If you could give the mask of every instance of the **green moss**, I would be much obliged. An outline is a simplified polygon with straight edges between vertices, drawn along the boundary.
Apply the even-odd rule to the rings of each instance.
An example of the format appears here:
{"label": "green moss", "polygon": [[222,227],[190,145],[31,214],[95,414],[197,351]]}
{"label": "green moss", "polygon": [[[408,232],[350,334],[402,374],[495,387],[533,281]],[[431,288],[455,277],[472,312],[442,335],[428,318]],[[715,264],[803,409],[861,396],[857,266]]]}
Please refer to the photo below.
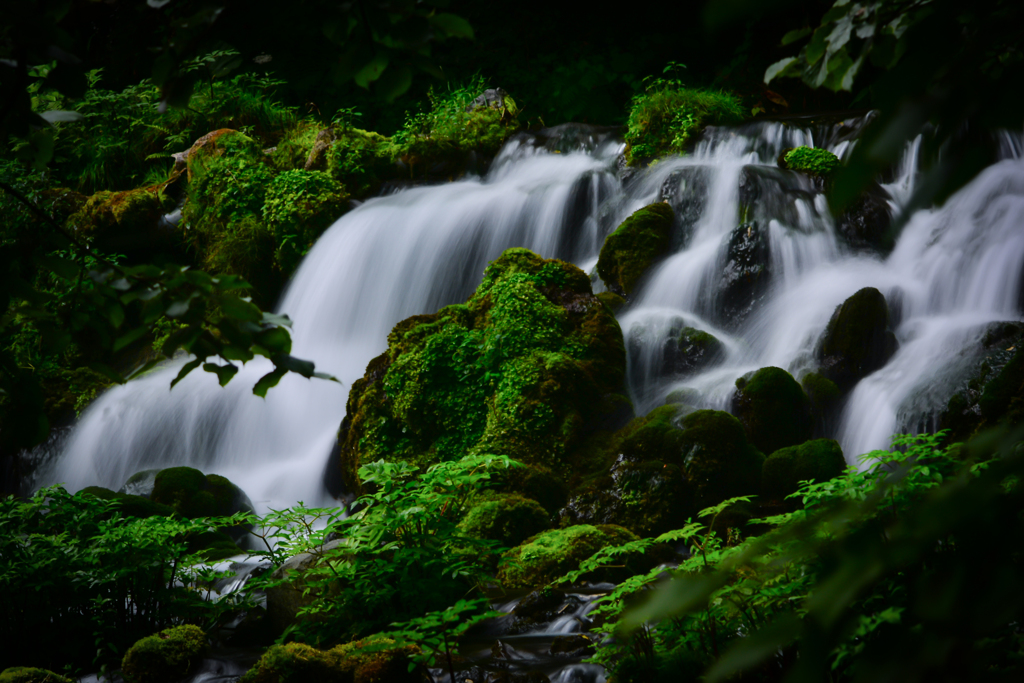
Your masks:
{"label": "green moss", "polygon": [[0,672],[0,683],[72,683],[71,679],[62,676],[45,669],[26,667],[12,667]]}
{"label": "green moss", "polygon": [[627,120],[626,147],[625,155],[628,165],[635,165],[644,160],[671,154],[682,154],[706,125],[718,125],[741,122],[745,117],[745,112],[738,98],[725,92],[683,88],[668,84],[634,97]]}
{"label": "green moss", "polygon": [[588,424],[620,406],[612,397],[623,391],[625,358],[620,329],[607,308],[591,293],[588,277],[569,263],[543,259],[524,249],[511,249],[487,268],[480,287],[465,305],[450,306],[431,316],[416,316],[397,324],[388,338],[388,352],[370,362],[365,376],[353,384],[341,437],[342,477],[349,490],[359,490],[355,475],[359,463],[381,459],[402,460],[423,466],[470,452],[510,455],[564,480],[571,472],[571,452],[579,446]]}
{"label": "green moss", "polygon": [[208,646],[205,633],[196,625],[184,625],[163,630],[157,634],[138,640],[126,653],[122,662],[122,672],[127,680],[133,683],[173,683],[194,672],[207,652]]}
{"label": "green moss", "polygon": [[279,171],[303,169],[320,129],[313,121],[302,121],[287,130],[271,156],[270,163]]}
{"label": "green moss", "polygon": [[860,379],[883,366],[896,351],[897,342],[893,333],[889,328],[889,315],[887,302],[880,291],[874,288],[862,288],[838,307],[829,322],[818,351],[821,374],[834,382],[842,390],[848,390]]}
{"label": "green moss", "polygon": [[762,492],[769,500],[780,500],[797,491],[801,482],[808,480],[822,483],[839,475],[847,468],[840,445],[836,441],[829,439],[816,439],[799,445],[781,449],[773,453],[765,460],[762,472]]}
{"label": "green moss", "polygon": [[347,210],[348,196],[343,186],[326,173],[319,171],[291,170],[280,173],[268,184],[262,209],[262,218],[273,234],[274,242],[278,245],[274,257],[275,265],[284,273],[291,273],[322,233]]}
{"label": "green moss", "polygon": [[105,248],[120,248],[141,241],[140,237],[148,235],[152,238],[162,215],[174,208],[175,200],[168,191],[170,181],[121,192],[101,191],[89,197],[79,209],[68,218],[67,226],[84,239],[97,241]]}
{"label": "green moss", "polygon": [[389,648],[367,654],[354,654],[352,650],[372,644],[383,645],[394,642],[372,636],[366,639],[339,646],[329,650],[319,650],[301,643],[292,643],[272,646],[248,672],[240,679],[240,683],[305,683],[310,680],[322,683],[421,683],[426,673],[422,665],[415,665],[412,658],[419,653],[418,649],[411,646]]}
{"label": "green moss", "polygon": [[802,146],[785,150],[780,157],[780,167],[803,172],[813,175],[823,177],[830,176],[835,169],[839,167],[840,161],[833,153],[825,149]]}
{"label": "green moss", "polygon": [[499,494],[480,500],[472,505],[458,526],[466,533],[479,538],[498,541],[505,547],[512,547],[521,543],[526,539],[550,527],[549,515],[545,509],[535,500],[516,494]]}
{"label": "green moss", "polygon": [[839,407],[842,395],[837,384],[818,373],[811,372],[804,375],[801,380],[801,385],[807,395],[810,404],[811,414],[816,426],[817,433],[827,433],[833,416]]}
{"label": "green moss", "polygon": [[669,203],[655,203],[640,209],[627,218],[605,241],[602,247],[597,265],[597,271],[609,290],[622,296],[627,296],[632,293],[637,282],[650,265],[665,254],[669,248],[674,217],[674,213]]}
{"label": "green moss", "polygon": [[742,423],[735,417],[723,411],[699,410],[682,417],[683,432],[681,440],[684,471],[694,488],[698,509],[713,505],[731,497],[756,494],[760,487],[760,479],[764,456],[748,440]]}
{"label": "green moss", "polygon": [[169,506],[182,515],[189,518],[212,516],[226,516],[243,509],[251,509],[244,495],[240,489],[224,477],[215,474],[205,475],[198,470],[188,467],[175,467],[162,470],[156,475],[151,501]]}
{"label": "green moss", "polygon": [[598,299],[607,306],[610,312],[615,313],[626,303],[625,298],[611,291],[605,291],[597,294]]}
{"label": "green moss", "polygon": [[[504,563],[498,574],[499,581],[509,588],[539,588],[570,571],[578,568],[579,564],[604,547],[618,545],[637,539],[635,535],[623,528],[612,525],[593,526],[589,525],[577,525],[566,528],[550,530],[537,535],[503,555]],[[624,569],[627,576],[636,572],[638,560],[628,561],[629,569]],[[612,578],[603,574],[599,578]]]}
{"label": "green moss", "polygon": [[392,140],[377,133],[349,127],[338,131],[333,142],[326,151],[326,169],[329,174],[344,184],[356,197],[365,197],[376,193],[382,182],[395,174],[394,156],[395,152]]}
{"label": "green moss", "polygon": [[811,437],[813,425],[810,412],[810,401],[802,388],[790,374],[781,368],[767,367],[757,371],[749,379],[741,378],[736,381],[737,390],[733,403],[734,411],[743,425],[752,444],[763,453],[772,453],[778,449],[802,443]]}
{"label": "green moss", "polygon": [[115,500],[121,503],[120,509],[123,516],[135,518],[146,518],[154,516],[171,516],[175,514],[174,507],[155,502],[141,496],[121,493],[97,486],[82,488],[82,492],[104,500]]}
{"label": "green moss", "polygon": [[641,536],[653,536],[677,527],[696,512],[693,488],[683,468],[684,450],[683,431],[675,424],[680,405],[667,405],[655,409],[647,416],[635,419],[614,435],[602,457],[607,463],[601,472],[577,489],[562,513],[562,524],[609,523],[620,525]]}

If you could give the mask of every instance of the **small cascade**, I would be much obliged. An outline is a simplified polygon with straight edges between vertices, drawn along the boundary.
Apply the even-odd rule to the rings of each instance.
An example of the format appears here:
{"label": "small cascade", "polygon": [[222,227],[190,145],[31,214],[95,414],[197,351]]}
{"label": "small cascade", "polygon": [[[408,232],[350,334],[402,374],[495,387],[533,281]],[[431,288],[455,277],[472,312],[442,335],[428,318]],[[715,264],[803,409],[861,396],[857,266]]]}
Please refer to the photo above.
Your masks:
{"label": "small cascade", "polygon": [[[671,252],[645,275],[631,301],[618,315],[629,352],[628,385],[639,415],[669,400],[697,408],[728,408],[736,378],[766,365],[782,367],[797,377],[816,368],[815,349],[835,308],[861,287],[877,287],[898,314],[893,324],[901,348],[886,366],[858,383],[846,403],[837,434],[848,458],[887,445],[892,432],[929,424],[950,384],[961,380],[964,364],[957,360],[992,321],[1019,320],[1024,249],[1024,168],[1020,135],[1005,134],[999,143],[1006,159],[987,170],[940,209],[914,214],[888,256],[847,245],[818,187],[806,176],[778,168],[777,158],[787,148],[810,144],[847,156],[869,117],[853,116],[819,120],[795,119],[708,130],[691,156],[665,159],[645,171],[617,171],[621,145],[606,130],[574,125],[516,137],[507,144],[486,175],[437,186],[410,188],[368,201],[338,220],[309,252],[277,308],[294,319],[293,352],[340,379],[340,384],[288,376],[262,400],[250,394],[253,383],[268,369],[258,360],[249,363],[225,389],[212,376],[196,371],[172,391],[168,388],[183,359],[103,395],[88,409],[52,466],[42,472],[36,484],[63,482],[73,491],[92,484],[117,489],[136,471],[182,464],[225,475],[247,492],[259,512],[301,501],[313,505],[328,501],[322,474],[344,413],[348,389],[386,344],[387,333],[401,319],[464,300],[475,288],[487,263],[510,247],[522,247],[593,270],[604,238],[630,213],[652,202],[669,201],[677,217]],[[920,141],[914,142],[877,196],[887,196],[894,214],[913,192]],[[678,365],[672,355],[683,330],[706,333],[718,341],[703,364]]]}

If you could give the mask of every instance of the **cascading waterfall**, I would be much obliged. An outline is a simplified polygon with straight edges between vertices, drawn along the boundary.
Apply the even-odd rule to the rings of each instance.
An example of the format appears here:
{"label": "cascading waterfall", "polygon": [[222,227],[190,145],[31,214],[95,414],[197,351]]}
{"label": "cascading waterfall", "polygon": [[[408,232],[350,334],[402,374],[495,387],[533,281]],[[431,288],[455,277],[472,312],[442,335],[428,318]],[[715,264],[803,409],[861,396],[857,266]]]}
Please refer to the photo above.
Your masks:
{"label": "cascading waterfall", "polygon": [[[327,501],[322,472],[344,412],[348,389],[370,359],[384,350],[388,332],[398,320],[465,299],[476,288],[485,265],[508,247],[520,246],[592,269],[605,236],[629,213],[653,201],[670,201],[679,223],[673,253],[651,270],[619,318],[630,351],[629,386],[639,415],[664,402],[672,391],[696,407],[727,408],[737,376],[772,364],[798,374],[814,368],[813,350],[835,308],[861,287],[877,287],[900,312],[895,331],[901,348],[885,367],[860,382],[847,401],[837,434],[848,458],[885,445],[893,432],[913,426],[941,408],[934,401],[958,376],[957,354],[991,321],[1018,319],[1024,244],[1024,162],[1009,157],[989,169],[941,208],[913,215],[888,258],[853,253],[841,244],[823,197],[806,177],[778,170],[776,159],[783,149],[803,144],[829,148],[841,157],[848,154],[866,120],[863,116],[816,126],[765,122],[738,129],[710,129],[692,156],[664,161],[632,176],[615,172],[621,145],[600,135],[581,142],[580,130],[554,144],[523,134],[507,144],[488,175],[438,186],[413,188],[368,201],[336,222],[310,251],[278,307],[294,319],[293,352],[339,378],[341,384],[288,376],[262,400],[249,392],[267,366],[251,361],[225,389],[211,376],[196,371],[171,392],[168,387],[182,361],[104,394],[88,409],[58,459],[37,483],[65,482],[73,490],[95,484],[117,488],[137,470],[184,464],[227,476],[244,489],[260,511],[302,500],[311,505]],[[663,373],[658,356],[668,332],[685,325],[710,332],[723,342],[724,356],[713,368],[683,379]],[[729,241],[764,251],[768,287],[739,308],[721,293]],[[915,143],[887,187],[896,211],[913,188],[917,151]],[[1007,135],[1001,145],[1005,156],[1018,158],[1022,139]]]}

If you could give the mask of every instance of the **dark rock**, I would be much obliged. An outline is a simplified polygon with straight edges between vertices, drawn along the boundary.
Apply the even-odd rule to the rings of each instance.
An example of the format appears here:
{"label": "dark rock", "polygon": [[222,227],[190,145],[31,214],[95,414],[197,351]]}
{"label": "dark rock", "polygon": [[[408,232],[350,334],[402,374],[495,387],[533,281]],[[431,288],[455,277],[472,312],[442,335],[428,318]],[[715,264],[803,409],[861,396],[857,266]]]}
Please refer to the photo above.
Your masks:
{"label": "dark rock", "polygon": [[482,94],[477,97],[466,107],[466,111],[470,112],[478,108],[485,107],[495,109],[499,109],[505,107],[505,100],[509,94],[500,87],[485,90]]}
{"label": "dark rock", "polygon": [[596,643],[592,638],[586,634],[572,634],[574,635],[559,636],[553,639],[549,650],[551,655],[560,655],[570,657],[577,657],[588,656],[594,653]]}
{"label": "dark rock", "polygon": [[873,182],[859,197],[836,218],[836,231],[847,246],[856,251],[867,251],[886,255],[894,245],[893,237],[890,233],[892,221],[892,212],[889,202],[891,197],[878,183]]}
{"label": "dark rock", "polygon": [[884,296],[876,288],[864,288],[853,295],[837,308],[829,322],[817,352],[821,374],[832,381],[844,392],[852,388],[859,380],[885,365],[899,347],[890,325],[889,310]]}
{"label": "dark rock", "polygon": [[846,469],[846,463],[838,442],[828,439],[817,439],[795,446],[777,450],[766,459],[762,471],[762,493],[768,500],[780,500],[797,491],[802,481],[809,480],[823,482],[840,475]]}
{"label": "dark rock", "polygon": [[755,222],[741,225],[732,232],[725,247],[724,266],[720,272],[716,289],[718,303],[717,310],[713,312],[722,325],[729,329],[737,329],[766,297],[771,278],[770,248],[767,229]]}
{"label": "dark rock", "polygon": [[673,251],[682,249],[689,243],[696,225],[704,213],[708,195],[709,170],[703,167],[693,166],[683,168],[673,172],[665,179],[660,190],[659,199],[670,204],[674,210],[676,229],[671,247]]}
{"label": "dark rock", "polygon": [[810,401],[810,406],[813,423],[813,434],[819,436],[832,433],[842,402],[842,395],[837,385],[820,374],[811,372],[804,375],[801,381],[801,385]]}
{"label": "dark rock", "polygon": [[799,444],[809,439],[813,433],[809,399],[803,389],[789,373],[777,367],[765,367],[747,377],[739,378],[736,382],[737,392],[733,399],[733,411],[743,425],[752,444],[763,453],[772,453],[779,449]]}

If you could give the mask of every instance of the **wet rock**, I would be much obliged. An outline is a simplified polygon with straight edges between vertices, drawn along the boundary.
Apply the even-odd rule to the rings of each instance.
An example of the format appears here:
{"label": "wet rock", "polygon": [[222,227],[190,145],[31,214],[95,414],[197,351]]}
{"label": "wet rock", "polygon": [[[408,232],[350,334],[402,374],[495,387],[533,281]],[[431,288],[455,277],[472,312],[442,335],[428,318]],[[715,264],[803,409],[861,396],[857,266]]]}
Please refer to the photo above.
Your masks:
{"label": "wet rock", "polygon": [[[320,650],[299,642],[272,646],[250,670],[240,679],[240,683],[306,683],[313,680],[322,683],[418,683],[430,679],[425,667],[413,660],[420,654],[419,648],[412,646],[399,647],[387,639],[372,636],[363,640],[341,645],[328,650]],[[360,653],[359,648],[371,646],[377,651]]]}
{"label": "wet rock", "polygon": [[840,446],[837,441],[829,439],[816,439],[799,445],[777,450],[766,459],[762,471],[762,493],[769,500],[778,501],[797,491],[802,481],[809,480],[823,482],[840,475],[846,469],[846,463]]}
{"label": "wet rock", "polygon": [[889,310],[884,296],[876,288],[865,288],[858,291],[837,308],[829,322],[817,351],[821,375],[834,382],[844,392],[852,388],[859,380],[883,366],[896,351],[898,344],[894,334],[890,328]]}
{"label": "wet rock", "polygon": [[699,410],[682,417],[683,432],[681,441],[684,470],[695,491],[696,504],[698,509],[714,505],[730,497],[756,494],[759,489],[764,455],[748,441],[743,425],[735,416],[723,411]]}
{"label": "wet rock", "polygon": [[847,246],[856,251],[866,251],[881,254],[888,254],[894,245],[893,237],[890,233],[892,222],[892,210],[889,203],[891,196],[874,181],[860,196],[836,218],[836,232]]}
{"label": "wet rock", "polygon": [[799,444],[809,439],[812,434],[812,423],[809,399],[803,389],[787,371],[775,367],[765,367],[747,377],[739,378],[736,382],[737,392],[733,399],[733,411],[741,422],[751,443],[763,453],[772,453],[779,449]]}
{"label": "wet rock", "polygon": [[604,457],[612,461],[605,471],[589,479],[587,483],[577,489],[560,514],[563,524],[618,524],[641,536],[648,537],[676,528],[688,517],[696,512],[693,489],[683,468],[683,432],[674,422],[680,406],[668,405],[653,410],[649,415],[636,419],[613,436],[611,448]]}
{"label": "wet rock", "polygon": [[272,581],[286,580],[281,583],[266,590],[267,602],[267,616],[277,633],[281,633],[288,627],[297,623],[299,610],[313,603],[315,596],[307,591],[307,586],[302,577],[306,570],[316,565],[325,554],[329,553],[341,545],[343,541],[339,539],[324,544],[317,553],[301,553],[286,560],[271,576]]}
{"label": "wet rock", "polygon": [[[630,541],[637,540],[636,536],[624,528],[612,525],[577,525],[566,528],[550,530],[537,535],[503,555],[503,564],[498,575],[499,582],[511,588],[525,588],[543,586],[578,568],[580,563],[604,547],[621,545]],[[642,570],[647,558],[639,554],[625,558],[625,567],[605,568],[595,573],[594,580],[621,580]]]}
{"label": "wet rock", "polygon": [[126,653],[122,661],[122,670],[126,678],[136,683],[174,683],[184,678],[197,669],[208,649],[206,634],[196,625],[185,625],[167,629],[137,641]]}
{"label": "wet rock", "polygon": [[459,524],[459,528],[469,535],[479,538],[497,541],[505,547],[515,547],[528,538],[549,528],[550,522],[547,511],[535,500],[516,494],[498,494],[474,503]]}
{"label": "wet rock", "polygon": [[508,93],[500,87],[487,89],[472,101],[466,108],[467,113],[479,108],[501,109],[506,107],[506,98],[508,98]]}
{"label": "wet rock", "polygon": [[597,271],[609,290],[627,299],[633,292],[639,280],[652,264],[666,254],[670,246],[673,226],[674,213],[670,204],[662,202],[643,207],[628,217],[605,241],[602,247],[597,265]]}
{"label": "wet rock", "polygon": [[694,166],[683,168],[673,172],[664,181],[660,190],[659,199],[670,204],[674,210],[676,228],[671,246],[673,251],[685,248],[691,238],[696,225],[704,213],[708,196],[708,169]]}
{"label": "wet rock", "polygon": [[724,265],[719,274],[716,289],[718,304],[715,314],[722,325],[729,329],[737,329],[766,297],[771,278],[770,248],[767,229],[757,222],[740,225],[732,232],[725,247]]}
{"label": "wet rock", "polygon": [[536,622],[545,622],[554,619],[556,610],[565,602],[567,595],[564,591],[550,586],[546,586],[532,592],[525,597],[513,608],[512,615],[517,618],[526,619]]}
{"label": "wet rock", "polygon": [[580,657],[592,655],[594,653],[596,644],[594,640],[586,634],[572,634],[574,635],[560,636],[556,637],[552,642],[549,650],[551,655],[560,655],[570,657]]}
{"label": "wet rock", "polygon": [[1003,420],[1012,425],[1024,423],[1024,324],[1013,322],[992,323],[986,331],[976,352],[978,356],[966,380],[950,397],[938,420],[938,427],[950,431],[949,442],[965,441],[985,427],[994,425]]}
{"label": "wet rock", "polygon": [[637,325],[630,330],[627,337],[627,348],[633,372],[641,372],[654,378],[681,378],[696,374],[720,362],[725,356],[725,347],[718,339],[708,332],[687,326],[680,319],[671,323],[667,330],[660,331]]}
{"label": "wet rock", "polygon": [[188,467],[176,467],[161,470],[153,477],[153,487],[149,497],[154,502],[169,506],[182,515],[189,518],[215,516],[228,516],[240,512],[255,512],[251,502],[242,490],[223,476],[213,474],[205,475],[201,471]]}

